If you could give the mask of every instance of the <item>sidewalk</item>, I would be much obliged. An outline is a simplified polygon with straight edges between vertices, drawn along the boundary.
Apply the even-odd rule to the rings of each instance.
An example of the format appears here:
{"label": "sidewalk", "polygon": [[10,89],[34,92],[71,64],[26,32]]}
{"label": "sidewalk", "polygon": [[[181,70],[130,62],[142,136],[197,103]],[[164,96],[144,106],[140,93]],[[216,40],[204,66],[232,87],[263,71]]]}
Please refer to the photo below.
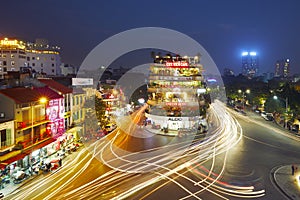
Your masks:
{"label": "sidewalk", "polygon": [[276,184],[279,188],[285,195],[291,199],[298,200],[300,200],[300,167],[299,163],[298,165],[295,165],[298,167],[298,171],[295,172],[294,176],[292,175],[292,171],[291,166],[293,165],[288,165],[282,166],[275,170],[274,175],[274,180]]}
{"label": "sidewalk", "polygon": [[[0,193],[3,193],[4,195],[4,200],[6,195],[7,196],[10,193],[16,190],[23,185],[24,185],[33,180],[41,178],[55,172],[55,171],[60,169],[60,167],[55,170],[48,172],[43,172],[41,169],[38,174],[34,174],[30,176],[26,179],[22,181],[23,182],[17,184],[13,183],[13,179],[11,177],[10,179],[10,183],[2,185],[5,187],[0,189]],[[76,151],[71,153],[72,154],[66,154],[66,157],[61,161],[63,161],[62,168],[65,164],[65,163],[70,161],[74,159],[79,151],[84,148],[82,144]]]}

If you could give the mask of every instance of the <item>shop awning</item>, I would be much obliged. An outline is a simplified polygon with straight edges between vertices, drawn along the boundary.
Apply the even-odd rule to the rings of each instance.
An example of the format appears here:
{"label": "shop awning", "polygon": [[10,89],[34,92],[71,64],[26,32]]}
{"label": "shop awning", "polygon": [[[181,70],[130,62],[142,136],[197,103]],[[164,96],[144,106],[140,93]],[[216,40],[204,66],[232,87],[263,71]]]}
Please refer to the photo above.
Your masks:
{"label": "shop awning", "polygon": [[8,165],[18,160],[22,159],[26,156],[33,152],[34,151],[43,147],[55,141],[56,140],[52,138],[48,138],[50,139],[41,142],[32,147],[29,148],[25,150],[21,153],[14,156],[3,161],[1,161],[0,166],[0,168],[3,168]]}
{"label": "shop awning", "polygon": [[0,166],[1,169],[6,167],[8,165],[16,161],[24,158],[27,154],[23,153],[21,153],[19,154],[14,156],[3,161],[1,161]]}
{"label": "shop awning", "polygon": [[45,146],[57,140],[53,138],[48,138],[50,139],[41,142],[37,144],[32,147],[29,148],[22,153],[26,153],[24,154],[28,155],[32,152],[36,150],[40,149]]}

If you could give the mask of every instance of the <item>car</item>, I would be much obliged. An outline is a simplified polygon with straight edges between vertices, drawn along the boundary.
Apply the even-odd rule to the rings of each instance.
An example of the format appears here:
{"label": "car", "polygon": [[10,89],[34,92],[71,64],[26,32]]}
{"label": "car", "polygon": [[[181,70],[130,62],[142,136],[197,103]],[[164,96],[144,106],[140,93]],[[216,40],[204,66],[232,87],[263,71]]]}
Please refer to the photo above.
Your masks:
{"label": "car", "polygon": [[273,121],[274,119],[273,114],[271,113],[266,113],[264,110],[261,114],[262,117],[267,121]]}

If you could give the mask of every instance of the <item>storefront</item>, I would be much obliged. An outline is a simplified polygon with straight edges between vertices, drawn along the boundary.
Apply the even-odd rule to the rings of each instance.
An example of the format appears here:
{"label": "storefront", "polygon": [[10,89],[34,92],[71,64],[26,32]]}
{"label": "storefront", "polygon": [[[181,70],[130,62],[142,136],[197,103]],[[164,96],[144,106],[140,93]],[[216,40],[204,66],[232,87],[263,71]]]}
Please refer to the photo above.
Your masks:
{"label": "storefront", "polygon": [[191,129],[195,127],[199,122],[199,117],[173,117],[163,116],[153,115],[146,113],[146,117],[150,120],[152,124],[158,125],[162,128],[167,128],[170,130],[189,129]]}

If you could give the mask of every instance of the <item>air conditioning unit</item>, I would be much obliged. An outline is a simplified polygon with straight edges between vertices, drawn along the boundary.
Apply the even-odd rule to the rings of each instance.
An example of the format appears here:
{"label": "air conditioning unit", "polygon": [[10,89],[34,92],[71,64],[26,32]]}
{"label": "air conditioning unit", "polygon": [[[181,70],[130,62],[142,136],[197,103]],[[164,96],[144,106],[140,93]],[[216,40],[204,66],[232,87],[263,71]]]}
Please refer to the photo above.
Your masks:
{"label": "air conditioning unit", "polygon": [[4,112],[0,112],[0,118],[5,118],[5,113]]}

